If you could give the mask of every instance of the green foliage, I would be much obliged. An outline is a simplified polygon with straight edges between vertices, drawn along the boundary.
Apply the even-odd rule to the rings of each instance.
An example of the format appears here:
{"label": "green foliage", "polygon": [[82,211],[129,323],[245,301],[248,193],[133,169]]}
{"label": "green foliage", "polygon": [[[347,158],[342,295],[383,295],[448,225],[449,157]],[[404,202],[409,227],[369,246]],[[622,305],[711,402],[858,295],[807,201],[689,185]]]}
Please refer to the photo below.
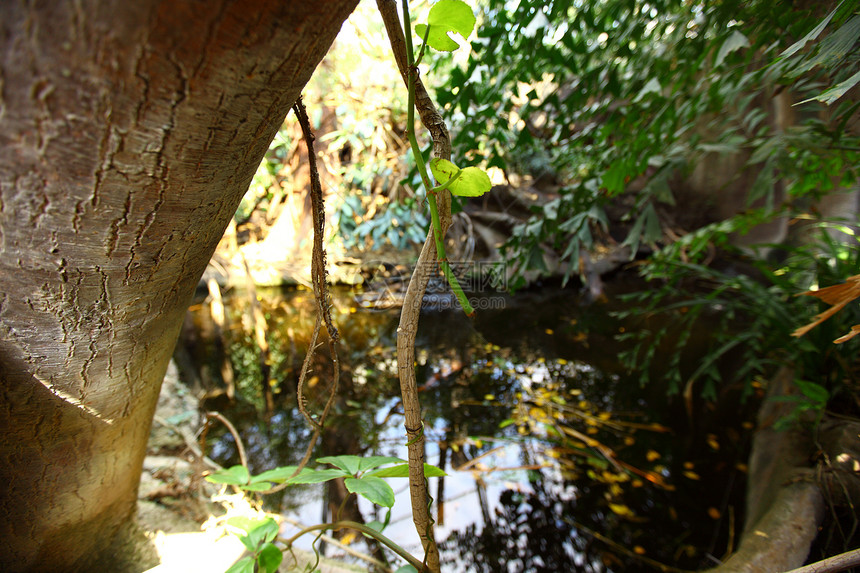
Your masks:
{"label": "green foliage", "polygon": [[273,518],[269,517],[254,519],[242,516],[235,516],[227,519],[227,524],[232,528],[251,555],[241,559],[228,569],[226,573],[276,573],[283,558],[281,550],[272,543],[278,534],[278,524]]}
{"label": "green foliage", "polygon": [[275,136],[263,160],[257,169],[248,190],[237,208],[234,218],[239,222],[248,221],[255,210],[266,212],[278,196],[283,195],[285,186],[291,184],[283,170],[283,167],[292,148],[295,143],[292,139],[288,130],[282,127]]}
{"label": "green foliage", "polygon": [[363,205],[359,195],[351,194],[345,196],[339,207],[336,216],[337,225],[344,244],[347,248],[376,249],[388,244],[399,250],[403,250],[412,245],[422,244],[426,237],[425,229],[429,223],[427,216],[419,210],[416,199],[408,198],[401,202],[389,202],[369,216]]}
{"label": "green foliage", "polygon": [[785,429],[801,423],[811,421],[806,417],[810,413],[814,416],[813,422],[817,425],[821,419],[830,398],[830,393],[822,386],[813,382],[795,380],[794,383],[800,393],[799,395],[780,396],[772,398],[773,400],[790,403],[794,406],[790,414],[778,420],[774,425],[775,429]]}
{"label": "green foliage", "polygon": [[[796,126],[778,129],[766,111],[774,93],[789,87],[799,100],[813,100],[832,79],[844,90],[856,81],[858,17],[843,3],[829,22],[841,24],[835,32],[830,31],[818,12],[761,1],[683,2],[612,0],[585,3],[487,0],[470,59],[463,67],[452,69],[446,88],[436,94],[454,120],[454,152],[505,169],[530,167],[523,155],[547,158],[540,170],[549,170],[563,183],[550,218],[537,212],[531,221],[517,228],[505,248],[505,258],[522,271],[539,264],[538,245],[554,245],[575,270],[580,250],[592,247],[606,217],[604,210],[625,192],[636,195],[622,220],[629,223],[623,241],[635,253],[642,245],[665,246],[659,207],[677,203],[668,181],[690,172],[707,154],[749,154],[744,170],[756,174],[748,201],[757,205],[759,222],[805,210],[810,201],[834,188],[834,175],[843,187],[857,182],[860,141],[844,131],[858,107],[848,102],[831,109],[829,121],[819,120],[817,100],[803,105]],[[810,50],[779,54],[793,39],[805,37]],[[778,201],[776,191],[784,182],[790,199]],[[728,226],[749,227],[746,212]],[[713,227],[710,237],[721,241],[720,229]]]}
{"label": "green foliage", "polygon": [[[404,24],[406,28],[406,55],[408,72],[406,76],[408,96],[408,139],[426,195],[433,225],[433,235],[435,239],[437,259],[440,267],[447,281],[467,316],[473,316],[474,312],[448,262],[436,198],[437,193],[449,187],[459,191],[459,195],[474,196],[481,195],[489,190],[489,176],[479,168],[471,167],[461,170],[448,161],[440,158],[435,158],[435,168],[444,180],[440,186],[434,187],[431,182],[418,140],[414,132],[418,65],[424,53],[425,44],[421,45],[417,59],[413,51],[412,24],[409,12],[408,0],[402,0]],[[469,35],[475,22],[471,17],[471,9],[461,0],[441,0],[430,10],[429,23],[430,28],[424,27],[424,42],[428,41],[433,25],[444,31],[443,36],[435,35],[433,40],[444,50],[455,49],[449,45],[456,44],[447,37],[447,32],[454,31]]]}
{"label": "green foliage", "polygon": [[[860,72],[856,71],[860,58],[860,52],[857,47],[860,36],[860,15],[850,0],[844,0],[805,36],[784,51],[777,62],[788,66],[787,76],[793,78],[799,77],[820,66],[832,75],[831,84],[836,83],[824,91],[802,102],[805,103],[817,100],[829,105],[841,98],[845,93],[860,82]],[[841,26],[822,40],[816,41],[831,23]],[[808,45],[812,47],[805,53],[801,52]]]}
{"label": "green foliage", "polygon": [[[298,466],[278,467],[255,476],[251,475],[244,466],[238,465],[214,472],[206,477],[208,482],[235,486],[244,491],[264,492],[272,488],[274,484],[286,484],[290,485],[322,483],[343,477],[348,491],[364,497],[373,503],[390,509],[394,503],[394,491],[382,478],[399,477],[408,477],[408,463],[399,458],[384,456],[359,457],[352,454],[319,458],[317,462],[335,467],[318,469],[304,468],[295,475]],[[425,477],[440,477],[446,475],[444,470],[425,463]]]}
{"label": "green foliage", "polygon": [[[636,304],[635,309],[618,313],[619,317],[636,321],[638,327],[620,336],[620,341],[631,346],[620,355],[623,363],[633,371],[641,373],[641,384],[649,384],[652,373],[658,372],[672,394],[698,382],[703,397],[715,398],[719,390],[736,383],[742,383],[747,394],[751,391],[753,381],[769,372],[777,365],[794,364],[801,374],[834,395],[846,389],[847,381],[854,378],[850,365],[857,351],[857,344],[833,346],[832,341],[860,319],[858,308],[847,308],[822,330],[798,339],[790,335],[796,328],[811,320],[818,310],[796,294],[814,288],[841,282],[860,268],[860,240],[843,234],[839,241],[822,228],[815,243],[798,247],[781,246],[776,253],[785,253],[785,259],[775,270],[763,261],[749,261],[756,271],[742,274],[733,269],[722,271],[701,264],[680,262],[674,254],[657,257],[644,268],[645,277],[651,279],[649,290],[627,295],[628,300]],[[706,354],[691,363],[693,353],[686,350],[706,338]],[[668,362],[656,362],[660,349],[670,355]]]}
{"label": "green foliage", "polygon": [[[317,462],[333,467],[312,469],[306,467],[297,472],[298,466],[279,467],[254,476],[249,473],[246,467],[239,465],[213,472],[205,478],[208,482],[234,486],[244,491],[265,492],[273,487],[273,483],[293,485],[320,483],[342,478],[346,488],[350,493],[362,496],[372,503],[388,509],[384,522],[374,521],[366,526],[372,528],[365,533],[380,532],[388,525],[395,500],[394,490],[383,478],[398,477],[409,477],[408,463],[399,458],[387,456],[369,456],[341,455],[318,458]],[[271,517],[252,518],[245,516],[234,516],[227,519],[227,524],[237,535],[251,555],[241,559],[229,569],[227,573],[275,573],[282,560],[282,551],[272,543],[278,535],[278,523]],[[447,475],[444,471],[425,463],[425,477],[439,477]],[[403,551],[398,546],[392,549]]]}

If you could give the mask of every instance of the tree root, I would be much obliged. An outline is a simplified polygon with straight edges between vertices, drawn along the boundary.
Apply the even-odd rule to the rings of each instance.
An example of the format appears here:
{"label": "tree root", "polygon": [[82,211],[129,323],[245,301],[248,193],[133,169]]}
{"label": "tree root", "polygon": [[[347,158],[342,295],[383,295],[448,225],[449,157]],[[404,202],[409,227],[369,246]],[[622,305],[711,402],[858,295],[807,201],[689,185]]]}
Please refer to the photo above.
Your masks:
{"label": "tree root", "polygon": [[[859,492],[857,443],[858,422],[827,419],[817,426],[812,423],[777,431],[773,425],[792,410],[792,402],[777,400],[773,398],[796,395],[798,391],[794,383],[794,370],[784,367],[774,377],[769,386],[768,395],[759,413],[758,428],[753,442],[747,498],[747,517],[739,550],[713,571],[719,573],[770,573],[795,569],[804,564],[824,518],[827,504],[838,503],[853,506]],[[836,571],[840,569],[812,569],[808,571]]]}

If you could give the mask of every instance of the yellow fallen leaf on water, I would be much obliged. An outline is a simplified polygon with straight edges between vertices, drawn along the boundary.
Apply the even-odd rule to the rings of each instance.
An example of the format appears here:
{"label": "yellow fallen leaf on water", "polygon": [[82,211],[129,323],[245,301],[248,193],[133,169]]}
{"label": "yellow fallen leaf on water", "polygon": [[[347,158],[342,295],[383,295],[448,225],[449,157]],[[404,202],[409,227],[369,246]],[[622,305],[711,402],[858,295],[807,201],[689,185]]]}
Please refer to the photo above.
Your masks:
{"label": "yellow fallen leaf on water", "polygon": [[719,450],[719,443],[716,435],[712,434],[708,434],[706,437],[706,441],[710,448],[716,451]]}
{"label": "yellow fallen leaf on water", "polygon": [[711,507],[707,509],[707,511],[710,518],[716,520],[720,518],[721,514],[721,513],[717,508]]}
{"label": "yellow fallen leaf on water", "polygon": [[630,508],[625,505],[621,504],[616,504],[610,503],[609,508],[615,513],[623,517],[631,517],[635,516],[634,512]]}

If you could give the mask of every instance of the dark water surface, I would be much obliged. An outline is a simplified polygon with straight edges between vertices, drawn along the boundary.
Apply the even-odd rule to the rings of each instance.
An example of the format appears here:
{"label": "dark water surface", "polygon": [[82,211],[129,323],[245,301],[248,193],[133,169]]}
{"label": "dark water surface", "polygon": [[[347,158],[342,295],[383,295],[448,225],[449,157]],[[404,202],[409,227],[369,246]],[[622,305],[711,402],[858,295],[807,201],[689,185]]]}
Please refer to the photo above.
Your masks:
{"label": "dark water surface", "polygon": [[[585,306],[575,290],[549,287],[516,295],[485,295],[474,321],[455,310],[424,310],[417,340],[417,376],[426,427],[428,462],[444,468],[449,476],[430,480],[444,571],[643,571],[699,568],[716,563],[739,536],[752,403],[742,404],[730,390],[714,405],[668,395],[657,374],[647,386],[621,368],[615,334],[637,326],[621,323],[609,314],[621,304],[611,291],[607,300]],[[239,427],[254,473],[300,462],[312,433],[296,407],[296,385],[314,323],[316,303],[308,290],[269,290],[258,295],[267,323],[270,377],[277,408],[265,416],[259,362],[247,295],[241,292],[227,298],[226,348],[241,397],[235,405],[214,404]],[[358,304],[355,290],[336,290],[332,314],[340,333],[341,384],[333,414],[314,457],[343,454],[407,456],[396,372],[395,337],[400,309],[368,310]],[[322,486],[289,487],[281,498],[268,500],[269,507],[311,525],[333,517],[326,513]],[[197,335],[192,349],[209,385],[219,383],[219,365],[209,304],[194,307]],[[415,554],[422,555],[411,518],[406,479],[392,479],[397,498],[386,534]],[[326,344],[319,348],[306,394],[310,412],[321,412],[333,373]],[[212,458],[226,466],[237,462],[234,439],[213,429],[208,444]],[[365,520],[381,518],[363,499],[359,505]]]}

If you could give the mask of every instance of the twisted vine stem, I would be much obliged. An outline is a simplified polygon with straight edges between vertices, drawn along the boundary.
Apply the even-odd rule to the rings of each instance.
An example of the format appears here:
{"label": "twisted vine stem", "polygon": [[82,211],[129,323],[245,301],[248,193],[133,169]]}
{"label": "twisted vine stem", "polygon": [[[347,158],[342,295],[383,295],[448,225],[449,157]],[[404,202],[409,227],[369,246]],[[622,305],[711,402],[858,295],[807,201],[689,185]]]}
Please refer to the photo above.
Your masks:
{"label": "twisted vine stem", "polygon": [[[404,409],[404,421],[408,442],[409,477],[413,521],[425,551],[424,563],[430,571],[440,572],[438,548],[433,535],[433,521],[429,509],[430,498],[424,473],[424,431],[414,367],[415,361],[414,345],[422,301],[437,252],[437,239],[440,243],[451,223],[450,193],[443,188],[435,190],[436,216],[420,254],[408,286],[397,331],[398,372]],[[416,72],[412,58],[411,29],[405,35],[400,23],[396,0],[377,0],[377,5],[383,20],[399,70],[410,92],[410,111],[417,110],[422,123],[430,132],[433,142],[433,153],[436,158],[450,159],[451,145],[447,128]],[[404,0],[403,8],[405,25],[411,28],[407,5]],[[434,193],[429,192],[434,188],[428,185],[428,201]],[[421,152],[414,152],[417,162]],[[410,122],[410,132],[414,128]]]}

